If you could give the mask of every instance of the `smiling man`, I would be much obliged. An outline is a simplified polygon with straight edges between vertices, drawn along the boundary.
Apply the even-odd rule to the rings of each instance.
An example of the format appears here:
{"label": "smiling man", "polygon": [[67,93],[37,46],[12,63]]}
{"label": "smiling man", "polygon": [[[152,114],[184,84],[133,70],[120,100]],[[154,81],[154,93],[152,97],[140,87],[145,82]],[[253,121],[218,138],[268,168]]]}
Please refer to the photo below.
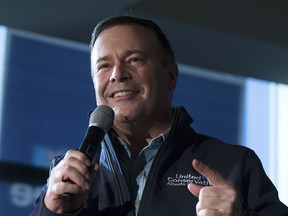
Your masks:
{"label": "smiling man", "polygon": [[[121,16],[107,18],[99,23],[93,32],[91,44],[91,65],[97,105],[107,105],[115,111],[115,120],[112,128],[105,137],[98,150],[95,158],[92,162],[82,153],[71,149],[65,155],[55,158],[48,181],[37,201],[32,215],[54,216],[59,215],[100,216],[104,215],[115,216],[137,215],[141,216],[210,215],[288,215],[288,208],[279,201],[276,189],[266,175],[258,158],[252,150],[241,146],[226,144],[216,139],[196,133],[191,126],[192,120],[183,107],[172,107],[172,96],[177,82],[178,68],[169,42],[158,26],[152,21],[129,16]],[[70,202],[61,198],[64,193],[74,194]]]}
{"label": "smiling man", "polygon": [[[171,102],[172,94],[176,84],[177,76],[177,65],[173,62],[165,62],[161,46],[157,43],[157,39],[153,33],[141,26],[135,25],[122,25],[112,27],[102,32],[98,37],[92,49],[91,59],[93,71],[93,80],[95,88],[97,104],[110,106],[115,113],[114,129],[121,138],[125,140],[137,155],[152,139],[171,127],[173,116],[173,112]],[[129,144],[129,137],[133,138],[137,144]]]}

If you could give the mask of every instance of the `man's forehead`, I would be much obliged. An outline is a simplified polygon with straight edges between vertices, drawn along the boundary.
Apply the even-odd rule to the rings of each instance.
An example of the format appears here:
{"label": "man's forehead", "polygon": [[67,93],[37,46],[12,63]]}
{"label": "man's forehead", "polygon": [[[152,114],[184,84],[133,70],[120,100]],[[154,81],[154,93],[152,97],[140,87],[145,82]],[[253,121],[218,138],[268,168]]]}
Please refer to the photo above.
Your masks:
{"label": "man's forehead", "polygon": [[104,55],[103,53],[109,50],[114,50],[122,48],[127,52],[143,52],[145,53],[152,48],[154,49],[156,44],[157,48],[159,44],[155,41],[155,37],[151,34],[143,34],[142,30],[137,29],[138,26],[122,25],[116,26],[103,31],[96,40],[92,48],[92,52],[97,52],[97,54]]}

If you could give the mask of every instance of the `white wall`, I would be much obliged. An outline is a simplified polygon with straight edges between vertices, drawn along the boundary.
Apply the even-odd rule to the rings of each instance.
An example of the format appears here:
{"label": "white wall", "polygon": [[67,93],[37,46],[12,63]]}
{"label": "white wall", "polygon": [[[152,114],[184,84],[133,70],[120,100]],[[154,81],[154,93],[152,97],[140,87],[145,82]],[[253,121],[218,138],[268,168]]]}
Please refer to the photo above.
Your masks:
{"label": "white wall", "polygon": [[288,151],[288,85],[279,84],[255,79],[247,79],[246,81],[244,101],[244,114],[243,129],[242,144],[254,150],[260,158],[267,174],[278,189],[281,201],[288,205],[288,193],[287,195],[288,188],[287,184],[288,180],[288,173],[287,169],[288,159],[286,155]]}
{"label": "white wall", "polygon": [[[1,121],[2,123],[2,111],[3,105],[4,85],[5,73],[4,75],[5,68],[5,64],[6,46],[7,32],[7,28],[3,26],[0,26],[0,140],[1,138],[2,126]],[[0,157],[1,155],[1,145],[0,146]],[[1,143],[1,139],[0,142]]]}

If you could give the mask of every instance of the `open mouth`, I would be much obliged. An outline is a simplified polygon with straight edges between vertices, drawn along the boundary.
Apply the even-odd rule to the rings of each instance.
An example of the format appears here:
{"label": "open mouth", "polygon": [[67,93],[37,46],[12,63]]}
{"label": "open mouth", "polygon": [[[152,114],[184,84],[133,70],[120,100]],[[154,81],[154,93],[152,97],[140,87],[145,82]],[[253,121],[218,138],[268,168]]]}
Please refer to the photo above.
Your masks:
{"label": "open mouth", "polygon": [[112,97],[114,98],[126,96],[134,94],[136,92],[130,91],[121,91],[113,93]]}

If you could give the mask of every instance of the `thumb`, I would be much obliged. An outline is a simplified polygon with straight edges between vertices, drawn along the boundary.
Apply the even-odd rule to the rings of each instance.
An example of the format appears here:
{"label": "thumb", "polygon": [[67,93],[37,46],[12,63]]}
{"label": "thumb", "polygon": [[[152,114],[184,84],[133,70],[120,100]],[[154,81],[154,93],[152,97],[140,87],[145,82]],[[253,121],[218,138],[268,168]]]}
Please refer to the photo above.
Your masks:
{"label": "thumb", "polygon": [[227,180],[217,171],[216,170],[211,168],[207,165],[203,163],[196,159],[195,158],[192,162],[192,165],[196,171],[197,171],[209,180],[210,184],[214,186],[222,186],[227,184]]}
{"label": "thumb", "polygon": [[89,180],[90,184],[92,183],[95,178],[97,173],[99,169],[99,165],[98,164],[94,164],[89,167],[90,174],[91,176]]}
{"label": "thumb", "polygon": [[188,189],[194,196],[199,197],[200,190],[204,187],[203,186],[197,185],[193,183],[189,183],[191,184],[188,184]]}

